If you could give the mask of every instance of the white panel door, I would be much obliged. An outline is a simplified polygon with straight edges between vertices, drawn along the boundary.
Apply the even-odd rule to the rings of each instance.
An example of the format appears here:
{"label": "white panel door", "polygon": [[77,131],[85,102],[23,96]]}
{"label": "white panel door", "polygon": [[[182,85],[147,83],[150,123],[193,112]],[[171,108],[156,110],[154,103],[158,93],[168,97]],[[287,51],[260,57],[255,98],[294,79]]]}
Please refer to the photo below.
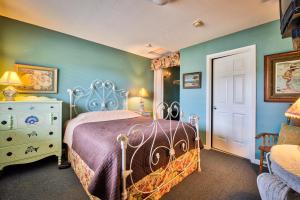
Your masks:
{"label": "white panel door", "polygon": [[250,115],[250,93],[251,89],[250,74],[250,57],[248,53],[243,53],[215,59],[213,61],[213,102],[212,115],[213,113],[212,122],[212,146],[217,149],[237,155],[242,157],[249,158],[250,138],[249,113]]}

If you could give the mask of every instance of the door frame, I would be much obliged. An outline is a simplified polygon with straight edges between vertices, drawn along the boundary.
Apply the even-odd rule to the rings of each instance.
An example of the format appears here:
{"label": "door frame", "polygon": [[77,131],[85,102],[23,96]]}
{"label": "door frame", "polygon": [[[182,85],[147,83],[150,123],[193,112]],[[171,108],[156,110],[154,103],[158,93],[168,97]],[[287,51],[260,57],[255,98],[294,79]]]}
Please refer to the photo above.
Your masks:
{"label": "door frame", "polygon": [[250,70],[251,84],[252,88],[251,93],[250,105],[251,109],[249,114],[250,118],[250,129],[251,135],[249,151],[249,158],[253,164],[255,161],[255,146],[256,124],[256,44],[248,46],[212,54],[206,56],[207,65],[206,66],[206,71],[207,75],[206,86],[206,143],[205,147],[208,149],[212,149],[212,91],[212,75],[213,59],[224,57],[232,55],[237,54],[248,52],[250,53],[250,65],[253,66]]}
{"label": "door frame", "polygon": [[153,95],[154,96],[153,99],[153,115],[155,118],[162,119],[163,117],[163,113],[161,109],[158,114],[156,111],[157,107],[160,103],[164,102],[164,82],[163,73],[163,69],[159,68],[161,69],[154,70],[154,74],[153,78],[154,82],[153,87],[154,90]]}

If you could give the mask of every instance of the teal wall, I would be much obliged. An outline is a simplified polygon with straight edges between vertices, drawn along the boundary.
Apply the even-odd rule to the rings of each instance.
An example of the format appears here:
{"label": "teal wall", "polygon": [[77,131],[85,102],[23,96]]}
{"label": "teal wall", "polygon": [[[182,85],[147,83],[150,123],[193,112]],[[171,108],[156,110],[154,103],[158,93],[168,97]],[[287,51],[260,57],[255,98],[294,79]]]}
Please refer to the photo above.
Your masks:
{"label": "teal wall", "polygon": [[[12,69],[15,62],[42,66],[57,67],[59,70],[59,90],[58,94],[48,95],[63,100],[67,102],[68,98],[66,90],[71,87],[80,85],[88,87],[90,82],[95,79],[107,79],[114,80],[119,87],[127,89],[145,87],[151,94],[153,90],[153,73],[149,69],[150,60],[142,57],[119,50],[84,40],[64,34],[28,24],[3,17],[0,16],[0,75],[7,69]],[[183,73],[198,71],[202,72],[202,89],[183,89],[181,81],[180,94],[180,100],[182,108],[186,114],[198,114],[201,118],[200,128],[202,132],[202,138],[205,139],[206,72],[206,55],[219,52],[255,44],[257,44],[257,132],[262,132],[267,131],[276,132],[280,129],[280,124],[285,121],[284,113],[289,104],[285,103],[266,103],[263,99],[263,59],[264,55],[288,51],[292,50],[292,44],[290,39],[281,39],[278,20],[270,23],[239,32],[180,50],[181,56],[180,78]],[[130,102],[130,109],[136,109],[138,105],[138,99],[132,98]],[[151,109],[152,102],[150,97],[146,102],[146,110]],[[64,103],[64,118],[67,118],[68,107]]]}
{"label": "teal wall", "polygon": [[202,134],[202,139],[205,140],[206,94],[206,55],[242,47],[256,44],[257,52],[257,105],[256,109],[257,113],[256,120],[256,129],[257,133],[266,131],[271,132],[278,132],[280,128],[281,123],[286,121],[284,113],[290,104],[284,103],[270,103],[264,102],[264,55],[288,51],[292,50],[292,44],[291,39],[281,39],[279,24],[279,20],[269,23],[229,35],[203,43],[202,43],[180,50],[181,58],[181,78],[183,73],[193,72],[198,71],[202,72],[202,89],[183,89],[181,81],[180,96],[181,108],[188,114],[193,113],[199,115],[201,120],[200,127]]}
{"label": "teal wall", "polygon": [[[66,90],[75,86],[80,86],[88,87],[91,82],[96,79],[109,80],[113,80],[119,88],[129,89],[145,87],[151,94],[153,90],[153,73],[150,69],[150,60],[146,58],[102,45],[91,42],[68,35],[3,17],[0,16],[0,74],[2,75],[5,69],[13,69],[14,63],[22,63],[43,66],[56,67],[59,69],[58,94],[48,95],[41,94],[39,95],[54,97],[64,101],[68,103],[68,96]],[[139,98],[130,98],[130,109],[138,109]],[[152,108],[152,99],[151,97],[146,100],[145,104],[147,110]],[[66,119],[68,115],[68,106],[64,103],[64,118]]]}

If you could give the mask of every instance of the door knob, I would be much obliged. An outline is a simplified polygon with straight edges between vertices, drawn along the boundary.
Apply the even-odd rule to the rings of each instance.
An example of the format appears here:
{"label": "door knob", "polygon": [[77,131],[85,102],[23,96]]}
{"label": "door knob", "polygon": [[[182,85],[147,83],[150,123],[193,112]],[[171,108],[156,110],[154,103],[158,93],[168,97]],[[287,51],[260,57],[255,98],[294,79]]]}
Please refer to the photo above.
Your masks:
{"label": "door knob", "polygon": [[214,105],[213,108],[215,111],[217,109]]}

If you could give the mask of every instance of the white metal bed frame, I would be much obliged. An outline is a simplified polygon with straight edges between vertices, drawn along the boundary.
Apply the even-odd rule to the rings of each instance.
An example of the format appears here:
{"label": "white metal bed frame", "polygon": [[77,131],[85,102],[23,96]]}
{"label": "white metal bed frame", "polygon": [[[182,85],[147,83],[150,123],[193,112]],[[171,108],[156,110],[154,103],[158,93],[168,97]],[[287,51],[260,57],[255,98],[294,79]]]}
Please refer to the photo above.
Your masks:
{"label": "white metal bed frame", "polygon": [[[157,150],[164,149],[169,152],[169,158],[168,162],[164,168],[164,170],[168,170],[170,163],[176,159],[175,147],[180,145],[182,153],[189,151],[192,144],[190,144],[189,136],[185,128],[186,127],[192,128],[193,125],[196,129],[192,129],[195,137],[195,142],[194,146],[197,150],[198,157],[197,160],[198,172],[201,172],[200,161],[200,137],[198,125],[199,117],[195,115],[190,116],[188,120],[184,120],[184,115],[180,108],[179,102],[174,102],[170,105],[163,102],[157,106],[156,111],[153,115],[154,120],[151,125],[147,126],[148,130],[152,130],[150,136],[146,137],[141,128],[146,126],[141,124],[136,124],[130,128],[127,134],[120,134],[117,139],[121,146],[122,154],[121,168],[122,172],[122,200],[128,199],[127,183],[126,181],[129,176],[133,186],[138,192],[148,195],[146,199],[184,172],[192,163],[192,161],[186,166],[183,171],[171,180],[167,182],[163,181],[158,187],[150,191],[140,191],[133,180],[133,175],[132,164],[137,153],[146,142],[150,142],[151,146],[149,160],[149,166],[152,173],[159,173],[154,170],[154,167],[158,165],[160,161],[160,154]],[[96,80],[91,83],[90,88],[86,89],[82,87],[77,87],[73,89],[68,89],[70,101],[70,119],[74,118],[74,114],[79,114],[82,109],[83,112],[113,110],[128,110],[128,91],[123,89],[117,89],[114,83],[108,80],[104,81],[100,80]],[[156,137],[159,129],[162,131],[168,142],[168,146],[155,146]],[[160,122],[157,118],[157,113],[162,113],[164,110],[166,114],[163,120],[169,120],[170,124],[168,132],[162,129]],[[178,140],[175,144],[175,138],[177,131],[180,126],[184,129],[185,139]],[[126,152],[128,147],[134,149],[134,153],[130,160],[129,169],[127,169]],[[140,138],[140,144],[130,144],[130,135],[136,135],[137,133]],[[176,124],[175,131],[172,132],[172,126],[171,119],[179,116],[180,114],[180,119]],[[79,106],[81,100],[81,108],[79,110]],[[190,123],[184,122],[189,121]]]}

